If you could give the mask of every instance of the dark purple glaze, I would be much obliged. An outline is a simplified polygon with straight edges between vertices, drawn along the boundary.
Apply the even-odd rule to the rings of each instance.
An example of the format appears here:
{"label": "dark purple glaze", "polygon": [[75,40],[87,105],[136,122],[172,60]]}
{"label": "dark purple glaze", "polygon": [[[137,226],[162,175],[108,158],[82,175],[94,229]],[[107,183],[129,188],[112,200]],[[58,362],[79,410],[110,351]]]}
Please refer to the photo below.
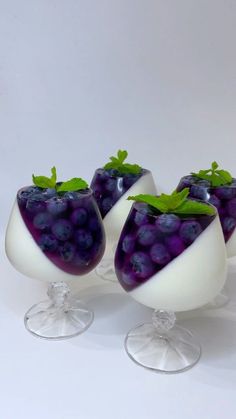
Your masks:
{"label": "dark purple glaze", "polygon": [[229,185],[214,187],[211,186],[209,181],[199,179],[193,176],[190,175],[182,177],[178,185],[177,191],[180,191],[186,187],[190,188],[190,192],[189,196],[210,203],[216,207],[218,211],[224,235],[225,242],[227,242],[231,236],[235,229],[236,225],[236,179],[233,179],[231,184]]}
{"label": "dark purple glaze", "polygon": [[113,170],[106,170],[101,168],[96,170],[90,186],[93,191],[94,196],[96,200],[103,219],[105,216],[120,198],[140,177],[146,174],[149,170],[142,169],[141,173],[137,175],[128,174],[120,175],[117,171]]}
{"label": "dark purple glaze", "polygon": [[172,214],[161,214],[156,211],[155,214],[147,204],[134,203],[132,207],[122,231],[118,244],[115,256],[115,268],[117,277],[122,286],[126,291],[130,291],[145,282],[188,248],[207,227],[214,219],[216,215],[211,216],[207,215],[183,215],[179,216]]}
{"label": "dark purple glaze", "polygon": [[104,253],[105,247],[105,235],[100,213],[97,205],[91,190],[87,189],[83,191],[73,192],[58,193],[53,189],[43,189],[31,186],[20,189],[17,194],[17,200],[21,215],[27,227],[35,241],[44,253],[57,267],[66,272],[73,275],[82,275],[91,271],[100,261]]}

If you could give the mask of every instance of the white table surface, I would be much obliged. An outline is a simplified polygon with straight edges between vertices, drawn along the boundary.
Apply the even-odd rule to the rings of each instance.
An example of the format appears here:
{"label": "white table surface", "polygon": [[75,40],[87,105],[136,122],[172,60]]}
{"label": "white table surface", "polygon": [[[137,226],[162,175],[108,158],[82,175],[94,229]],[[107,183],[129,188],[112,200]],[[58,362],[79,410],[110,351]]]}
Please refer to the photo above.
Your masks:
{"label": "white table surface", "polygon": [[0,356],[0,394],[1,418],[6,419],[111,419],[127,419],[132,418],[143,419],[166,418],[192,419],[203,418],[210,419],[235,418],[236,372],[236,289],[235,266],[231,267],[227,285],[232,301],[224,308],[213,310],[200,310],[178,315],[178,322],[194,332],[202,346],[202,356],[198,364],[192,369],[184,373],[173,375],[167,375],[150,372],[132,362],[127,355],[123,345],[126,332],[132,327],[141,322],[150,320],[151,310],[133,301],[121,289],[118,284],[107,283],[90,274],[73,288],[73,292],[77,294],[93,308],[95,315],[94,323],[85,333],[77,337],[63,341],[49,341],[33,337],[24,327],[23,320],[24,313],[31,305],[45,298],[46,284],[25,278],[11,267],[5,255],[1,255],[1,268],[0,321],[1,333]]}

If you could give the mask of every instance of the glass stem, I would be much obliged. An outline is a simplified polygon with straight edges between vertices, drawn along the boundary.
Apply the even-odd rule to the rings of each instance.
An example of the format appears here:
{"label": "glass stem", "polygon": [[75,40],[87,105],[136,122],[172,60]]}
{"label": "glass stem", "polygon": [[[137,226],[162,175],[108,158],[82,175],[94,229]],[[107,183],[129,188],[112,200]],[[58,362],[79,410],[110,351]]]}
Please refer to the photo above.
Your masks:
{"label": "glass stem", "polygon": [[65,309],[68,303],[69,298],[70,294],[70,290],[68,286],[65,282],[53,282],[49,284],[47,294],[49,297],[54,307],[60,309]]}
{"label": "glass stem", "polygon": [[167,336],[169,331],[174,327],[176,321],[176,317],[174,312],[173,311],[165,310],[155,310],[152,315],[152,323],[156,331],[159,336],[163,337]]}

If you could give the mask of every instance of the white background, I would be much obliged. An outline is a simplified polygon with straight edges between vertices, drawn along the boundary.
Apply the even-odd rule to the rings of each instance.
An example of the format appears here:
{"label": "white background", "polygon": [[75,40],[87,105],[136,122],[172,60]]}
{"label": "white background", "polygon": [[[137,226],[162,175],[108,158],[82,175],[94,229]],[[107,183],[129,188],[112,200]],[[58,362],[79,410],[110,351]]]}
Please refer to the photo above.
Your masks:
{"label": "white background", "polygon": [[[236,310],[233,303],[226,309],[216,312],[199,313],[181,321],[197,332],[203,347],[203,359],[194,369],[182,375],[166,376],[150,373],[133,364],[123,351],[123,340],[126,331],[138,322],[149,318],[151,311],[131,301],[118,287],[89,281],[90,288],[84,294],[95,310],[96,318],[93,326],[82,336],[66,342],[47,342],[35,339],[25,332],[22,321],[23,315],[29,306],[43,297],[45,290],[42,284],[25,278],[13,270],[3,254],[3,237],[8,216],[17,188],[31,183],[31,173],[48,174],[52,165],[56,165],[62,180],[79,175],[90,181],[95,169],[105,163],[108,157],[121,147],[129,150],[130,160],[151,169],[161,189],[170,190],[175,187],[180,177],[190,171],[208,167],[212,160],[216,160],[236,176],[235,158],[236,102],[236,2],[232,0],[36,0],[0,0],[0,148],[1,214],[0,229],[2,237],[0,312],[1,341],[0,346],[0,419],[41,419],[180,418],[235,419],[236,349]],[[236,292],[232,274],[228,286]]]}

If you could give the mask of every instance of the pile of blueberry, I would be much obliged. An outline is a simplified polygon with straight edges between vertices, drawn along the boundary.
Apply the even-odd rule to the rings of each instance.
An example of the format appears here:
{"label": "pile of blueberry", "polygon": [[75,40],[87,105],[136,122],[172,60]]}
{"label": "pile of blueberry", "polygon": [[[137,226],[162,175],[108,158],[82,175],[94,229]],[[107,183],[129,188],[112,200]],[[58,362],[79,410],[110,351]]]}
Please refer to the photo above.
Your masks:
{"label": "pile of blueberry", "polygon": [[121,174],[117,171],[113,169],[111,170],[97,169],[92,180],[91,184],[91,188],[93,192],[103,219],[105,216],[119,199],[142,175],[146,173],[146,169],[142,169],[141,173],[137,175],[131,174]]}
{"label": "pile of blueberry", "polygon": [[121,235],[116,252],[115,261],[116,274],[123,288],[129,291],[136,287],[147,280],[165,266],[172,260],[181,254],[187,247],[191,245],[206,227],[211,223],[215,216],[204,215],[188,216],[178,216],[174,214],[152,214],[147,204],[136,203],[132,208]]}
{"label": "pile of blueberry", "polygon": [[221,222],[225,240],[227,242],[235,229],[236,225],[236,179],[233,179],[232,183],[228,185],[216,187],[212,187],[209,181],[199,179],[193,176],[189,175],[182,178],[177,188],[178,191],[180,191],[186,187],[190,188],[190,192],[189,197],[209,202],[217,208]]}
{"label": "pile of blueberry", "polygon": [[17,201],[23,219],[26,225],[36,242],[48,258],[61,269],[71,274],[77,275],[84,274],[90,271],[98,264],[102,257],[105,249],[105,240],[104,231],[100,214],[95,201],[89,189],[83,191],[73,192],[57,193],[55,189],[44,189],[32,186],[20,189],[17,195]]}

